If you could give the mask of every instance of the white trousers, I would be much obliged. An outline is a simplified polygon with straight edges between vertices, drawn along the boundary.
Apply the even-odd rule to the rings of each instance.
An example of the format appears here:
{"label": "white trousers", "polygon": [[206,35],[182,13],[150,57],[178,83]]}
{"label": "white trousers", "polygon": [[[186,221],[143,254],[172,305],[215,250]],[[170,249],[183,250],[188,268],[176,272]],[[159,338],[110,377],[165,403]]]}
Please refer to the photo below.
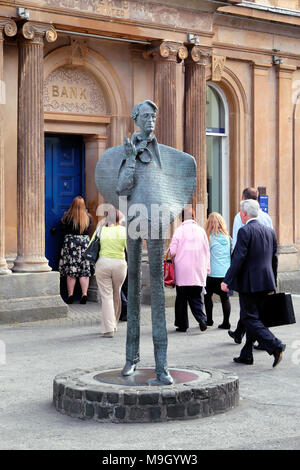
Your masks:
{"label": "white trousers", "polygon": [[100,331],[101,333],[114,332],[117,326],[121,312],[121,287],[125,280],[127,272],[127,264],[125,260],[117,258],[104,258],[100,257],[97,262],[95,268],[95,274],[101,298],[102,306],[102,314]]}

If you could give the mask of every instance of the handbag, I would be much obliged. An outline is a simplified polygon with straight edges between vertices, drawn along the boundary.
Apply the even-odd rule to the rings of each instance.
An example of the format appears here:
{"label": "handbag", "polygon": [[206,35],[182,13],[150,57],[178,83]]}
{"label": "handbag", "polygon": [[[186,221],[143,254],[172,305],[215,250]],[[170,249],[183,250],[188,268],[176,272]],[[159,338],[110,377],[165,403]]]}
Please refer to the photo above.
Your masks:
{"label": "handbag", "polygon": [[293,306],[291,294],[283,293],[275,293],[266,296],[262,302],[259,314],[260,319],[265,326],[269,327],[285,325],[296,323]]}
{"label": "handbag", "polygon": [[175,286],[175,267],[174,263],[172,259],[168,257],[168,252],[164,259],[164,283],[165,287],[174,288]]}
{"label": "handbag", "polygon": [[100,249],[100,239],[102,227],[101,225],[100,229],[96,230],[96,232],[95,236],[83,254],[82,257],[86,260],[93,263],[96,263],[99,257]]}

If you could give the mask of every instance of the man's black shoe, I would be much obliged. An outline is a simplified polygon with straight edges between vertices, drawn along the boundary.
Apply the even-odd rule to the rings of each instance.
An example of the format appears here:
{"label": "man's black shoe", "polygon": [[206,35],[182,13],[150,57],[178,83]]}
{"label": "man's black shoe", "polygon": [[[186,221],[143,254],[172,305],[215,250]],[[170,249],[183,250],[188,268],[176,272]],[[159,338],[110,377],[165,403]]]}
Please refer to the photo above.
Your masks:
{"label": "man's black shoe", "polygon": [[233,360],[235,361],[233,362],[240,363],[248,365],[252,365],[253,363],[253,359],[248,359],[240,357],[235,357]]}
{"label": "man's black shoe", "polygon": [[241,344],[242,341],[241,338],[238,338],[236,337],[234,332],[230,330],[229,329],[228,334],[229,336],[234,339],[235,343],[240,344]]}
{"label": "man's black shoe", "polygon": [[285,350],[286,346],[287,345],[283,344],[282,345],[275,349],[275,351],[273,353],[274,358],[273,367],[277,366],[278,364],[282,359],[283,355],[283,351]]}
{"label": "man's black shoe", "polygon": [[199,327],[201,331],[205,331],[207,328],[207,326],[205,322],[199,322]]}
{"label": "man's black shoe", "polygon": [[218,328],[222,329],[226,329],[229,330],[231,326],[230,323],[223,322],[222,324],[218,325]]}
{"label": "man's black shoe", "polygon": [[186,329],[176,328],[176,331],[179,332],[186,332]]}

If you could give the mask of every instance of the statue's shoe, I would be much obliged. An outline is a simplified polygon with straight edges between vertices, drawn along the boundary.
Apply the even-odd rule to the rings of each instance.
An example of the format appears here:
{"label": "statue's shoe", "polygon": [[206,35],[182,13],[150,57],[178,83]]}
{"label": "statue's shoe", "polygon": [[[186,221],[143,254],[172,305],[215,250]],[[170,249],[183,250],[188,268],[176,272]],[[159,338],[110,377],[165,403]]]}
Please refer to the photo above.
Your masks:
{"label": "statue's shoe", "polygon": [[169,373],[162,373],[158,375],[157,374],[157,378],[156,382],[159,384],[166,385],[170,385],[174,383],[173,379]]}
{"label": "statue's shoe", "polygon": [[136,364],[132,364],[130,361],[126,361],[125,365],[122,371],[122,375],[124,376],[128,376],[133,375],[136,369]]}

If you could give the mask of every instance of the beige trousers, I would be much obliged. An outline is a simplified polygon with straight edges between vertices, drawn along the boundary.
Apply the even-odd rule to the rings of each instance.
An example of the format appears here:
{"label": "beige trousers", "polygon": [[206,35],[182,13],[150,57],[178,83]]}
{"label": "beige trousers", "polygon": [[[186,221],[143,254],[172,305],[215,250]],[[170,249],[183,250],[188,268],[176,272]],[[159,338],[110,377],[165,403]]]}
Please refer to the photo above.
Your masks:
{"label": "beige trousers", "polygon": [[95,268],[95,274],[101,298],[102,306],[102,314],[100,332],[102,333],[115,332],[121,312],[121,287],[125,280],[127,272],[127,264],[125,260],[114,258],[104,258],[100,257],[97,262]]}

